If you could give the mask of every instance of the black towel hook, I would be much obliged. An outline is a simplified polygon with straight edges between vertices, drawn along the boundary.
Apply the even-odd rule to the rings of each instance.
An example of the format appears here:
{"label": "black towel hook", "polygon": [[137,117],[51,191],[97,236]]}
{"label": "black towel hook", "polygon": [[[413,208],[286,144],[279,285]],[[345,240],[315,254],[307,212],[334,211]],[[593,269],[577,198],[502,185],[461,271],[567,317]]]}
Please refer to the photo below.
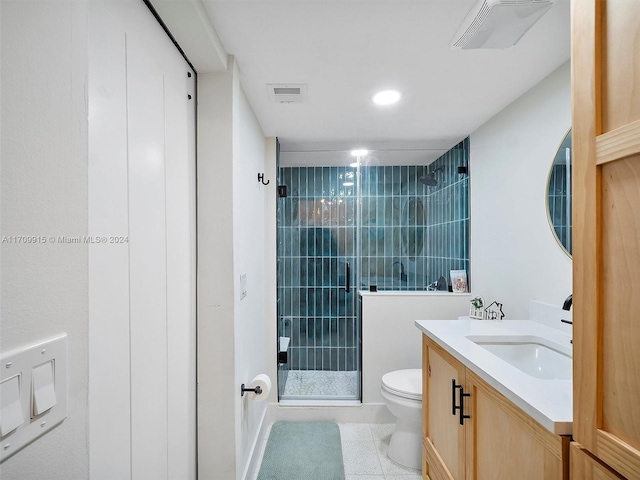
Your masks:
{"label": "black towel hook", "polygon": [[264,173],[259,173],[258,176],[258,181],[262,183],[264,185],[268,185],[270,182],[268,179],[265,183],[264,178]]}

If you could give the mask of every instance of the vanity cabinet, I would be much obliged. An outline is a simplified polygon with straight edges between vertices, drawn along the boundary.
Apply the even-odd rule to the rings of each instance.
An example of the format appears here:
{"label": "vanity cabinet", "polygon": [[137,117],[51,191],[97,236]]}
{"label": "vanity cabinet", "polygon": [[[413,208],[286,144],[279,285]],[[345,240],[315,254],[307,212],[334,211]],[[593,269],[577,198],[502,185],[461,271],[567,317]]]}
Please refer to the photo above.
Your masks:
{"label": "vanity cabinet", "polygon": [[432,480],[486,480],[503,479],[540,480],[567,480],[569,476],[569,437],[555,435],[545,429],[506,398],[428,337],[423,334],[423,476]]}

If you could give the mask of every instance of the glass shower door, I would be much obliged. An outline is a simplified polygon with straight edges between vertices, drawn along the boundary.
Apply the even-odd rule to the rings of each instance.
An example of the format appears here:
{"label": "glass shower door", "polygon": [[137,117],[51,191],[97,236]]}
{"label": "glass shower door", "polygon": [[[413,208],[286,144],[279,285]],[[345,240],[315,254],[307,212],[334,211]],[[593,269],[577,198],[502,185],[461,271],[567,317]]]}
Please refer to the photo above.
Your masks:
{"label": "glass shower door", "polygon": [[348,167],[281,167],[279,171],[279,184],[287,187],[287,196],[278,198],[278,336],[290,340],[286,355],[280,355],[278,376],[279,396],[281,400],[329,399],[356,400],[360,398],[360,372],[361,368],[360,341],[360,326],[357,313],[357,231],[356,227],[357,199],[356,169]]}

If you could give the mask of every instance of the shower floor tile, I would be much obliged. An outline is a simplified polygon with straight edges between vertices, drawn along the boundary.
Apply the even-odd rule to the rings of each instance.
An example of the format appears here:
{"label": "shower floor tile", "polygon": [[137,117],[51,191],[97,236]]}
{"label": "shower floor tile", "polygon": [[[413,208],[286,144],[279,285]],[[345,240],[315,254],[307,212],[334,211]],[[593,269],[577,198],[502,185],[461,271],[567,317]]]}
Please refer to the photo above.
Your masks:
{"label": "shower floor tile", "polygon": [[333,397],[358,398],[358,371],[325,371],[303,370],[289,370],[284,390],[283,397]]}

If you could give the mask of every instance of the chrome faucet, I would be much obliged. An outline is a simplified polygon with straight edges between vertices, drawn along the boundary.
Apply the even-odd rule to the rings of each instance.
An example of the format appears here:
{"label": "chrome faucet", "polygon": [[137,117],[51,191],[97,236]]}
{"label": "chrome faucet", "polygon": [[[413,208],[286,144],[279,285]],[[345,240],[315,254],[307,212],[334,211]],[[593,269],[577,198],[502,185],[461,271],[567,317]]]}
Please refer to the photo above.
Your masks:
{"label": "chrome faucet", "polygon": [[[570,294],[565,300],[562,307],[563,310],[570,311],[570,310],[572,306],[572,294]],[[564,319],[560,319],[562,323],[571,324],[572,326],[573,322],[572,321]],[[572,343],[572,340],[570,340],[570,343]]]}
{"label": "chrome faucet", "polygon": [[[570,294],[565,300],[562,307],[563,310],[570,311],[572,304],[572,294]],[[569,320],[563,319],[561,319],[561,322],[569,324],[572,324],[573,322]]]}
{"label": "chrome faucet", "polygon": [[570,294],[565,300],[563,304],[562,309],[568,311],[571,309],[572,303],[572,294]]}

